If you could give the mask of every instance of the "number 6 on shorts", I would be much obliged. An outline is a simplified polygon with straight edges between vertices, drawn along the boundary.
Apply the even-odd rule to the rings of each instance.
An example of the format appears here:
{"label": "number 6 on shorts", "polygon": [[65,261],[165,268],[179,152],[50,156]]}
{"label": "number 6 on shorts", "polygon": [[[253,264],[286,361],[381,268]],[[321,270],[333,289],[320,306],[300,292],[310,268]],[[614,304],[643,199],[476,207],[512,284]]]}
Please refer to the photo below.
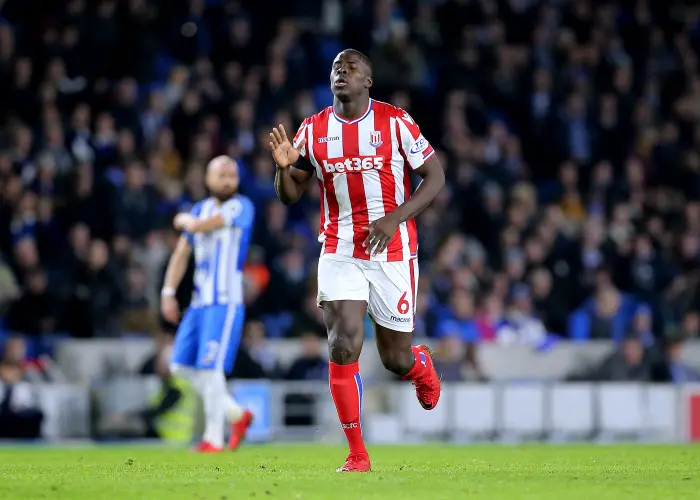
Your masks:
{"label": "number 6 on shorts", "polygon": [[409,311],[410,305],[406,298],[408,292],[407,291],[402,294],[397,304],[397,311],[401,314],[403,315],[408,313]]}

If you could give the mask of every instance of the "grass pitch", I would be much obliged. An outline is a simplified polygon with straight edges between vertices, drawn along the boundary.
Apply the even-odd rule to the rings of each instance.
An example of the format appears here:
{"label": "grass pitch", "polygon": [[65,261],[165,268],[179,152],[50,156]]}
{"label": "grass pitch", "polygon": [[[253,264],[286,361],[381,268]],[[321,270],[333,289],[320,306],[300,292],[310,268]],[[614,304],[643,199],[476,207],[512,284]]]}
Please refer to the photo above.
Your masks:
{"label": "grass pitch", "polygon": [[391,499],[485,499],[590,500],[619,499],[650,500],[700,498],[700,447],[627,445],[621,446],[559,446],[537,445],[515,446],[418,446],[370,447],[374,470],[367,474],[340,474],[333,472],[345,459],[345,448],[320,445],[248,445],[236,452],[219,455],[195,455],[182,450],[138,447],[38,448],[0,448],[0,499],[36,499],[125,500],[129,499],[168,500],[319,499],[340,500]]}

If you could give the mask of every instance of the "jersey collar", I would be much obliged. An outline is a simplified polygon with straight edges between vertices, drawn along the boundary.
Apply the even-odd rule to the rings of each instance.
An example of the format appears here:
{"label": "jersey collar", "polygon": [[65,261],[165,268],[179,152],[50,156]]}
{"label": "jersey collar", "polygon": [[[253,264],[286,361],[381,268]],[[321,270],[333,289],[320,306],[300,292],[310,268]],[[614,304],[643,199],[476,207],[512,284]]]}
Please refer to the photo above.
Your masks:
{"label": "jersey collar", "polygon": [[356,119],[349,121],[342,118],[337,115],[334,109],[331,105],[333,115],[337,121],[343,124],[347,125],[351,125],[357,123],[361,121],[369,115],[373,107],[374,100],[370,97],[366,111],[362,115],[362,116]]}

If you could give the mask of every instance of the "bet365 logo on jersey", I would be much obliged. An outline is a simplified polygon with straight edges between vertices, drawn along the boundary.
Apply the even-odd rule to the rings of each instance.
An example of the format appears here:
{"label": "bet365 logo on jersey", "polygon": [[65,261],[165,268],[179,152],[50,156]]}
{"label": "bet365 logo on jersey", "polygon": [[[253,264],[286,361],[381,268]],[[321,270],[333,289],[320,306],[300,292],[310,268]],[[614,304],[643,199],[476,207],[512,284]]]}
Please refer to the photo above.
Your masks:
{"label": "bet365 logo on jersey", "polygon": [[333,161],[323,160],[323,167],[326,173],[352,173],[373,170],[371,169],[380,170],[384,164],[384,156],[366,156],[364,157],[350,157],[337,161]]}

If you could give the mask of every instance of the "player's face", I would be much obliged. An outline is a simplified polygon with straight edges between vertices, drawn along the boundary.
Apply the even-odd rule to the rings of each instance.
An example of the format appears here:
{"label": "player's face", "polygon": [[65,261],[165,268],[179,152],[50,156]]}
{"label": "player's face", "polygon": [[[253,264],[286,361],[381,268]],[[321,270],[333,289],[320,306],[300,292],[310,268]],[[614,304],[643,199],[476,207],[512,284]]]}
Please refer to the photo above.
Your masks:
{"label": "player's face", "polygon": [[211,169],[207,174],[207,185],[212,195],[221,201],[229,200],[237,191],[239,186],[239,179],[238,168],[233,163],[227,163]]}
{"label": "player's face", "polygon": [[369,75],[367,66],[358,55],[353,53],[341,52],[335,59],[333,63],[330,78],[331,89],[334,95],[340,99],[344,98],[348,99],[361,93],[371,86],[371,79]]}

